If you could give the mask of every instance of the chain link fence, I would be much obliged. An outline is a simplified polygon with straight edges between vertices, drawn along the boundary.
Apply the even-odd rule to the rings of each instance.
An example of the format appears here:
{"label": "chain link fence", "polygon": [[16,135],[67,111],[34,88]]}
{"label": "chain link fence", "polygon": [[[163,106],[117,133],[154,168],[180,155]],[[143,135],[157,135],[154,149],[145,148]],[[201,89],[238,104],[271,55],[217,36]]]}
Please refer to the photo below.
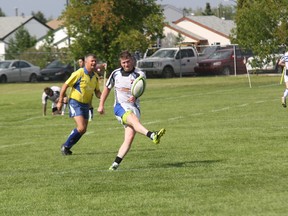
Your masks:
{"label": "chain link fence", "polygon": [[[78,66],[77,65],[77,59],[73,58],[71,53],[63,52],[24,52],[20,53],[15,53],[7,55],[3,54],[0,54],[0,59],[1,61],[6,60],[13,60],[15,59],[20,60],[24,60],[29,62],[36,66],[39,66],[41,69],[44,68],[50,63],[55,60],[59,60],[65,64],[69,64],[75,68],[75,70]],[[13,56],[13,58],[10,57]]]}

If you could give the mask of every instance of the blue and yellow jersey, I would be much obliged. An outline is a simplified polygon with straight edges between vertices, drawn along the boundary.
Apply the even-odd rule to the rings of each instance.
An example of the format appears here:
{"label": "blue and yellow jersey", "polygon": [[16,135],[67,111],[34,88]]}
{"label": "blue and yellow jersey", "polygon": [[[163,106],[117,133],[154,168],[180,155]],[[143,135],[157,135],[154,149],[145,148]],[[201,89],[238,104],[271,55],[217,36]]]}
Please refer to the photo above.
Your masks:
{"label": "blue and yellow jersey", "polygon": [[91,77],[86,69],[87,68],[81,68],[76,71],[72,73],[68,80],[65,83],[70,87],[71,87],[70,95],[69,97],[81,103],[87,104],[91,102],[93,95],[93,94],[95,90],[99,90],[99,77],[97,73],[93,73]]}

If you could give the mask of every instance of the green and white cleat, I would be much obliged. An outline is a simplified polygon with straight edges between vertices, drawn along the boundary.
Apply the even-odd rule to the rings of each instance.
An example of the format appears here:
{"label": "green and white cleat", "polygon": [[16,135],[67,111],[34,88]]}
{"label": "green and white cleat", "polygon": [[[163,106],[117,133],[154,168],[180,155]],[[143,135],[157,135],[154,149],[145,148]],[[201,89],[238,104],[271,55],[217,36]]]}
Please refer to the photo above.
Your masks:
{"label": "green and white cleat", "polygon": [[166,130],[163,128],[158,131],[156,131],[154,132],[153,143],[158,144],[160,143],[160,138],[165,134]]}
{"label": "green and white cleat", "polygon": [[115,164],[112,164],[109,168],[110,171],[114,171],[118,169],[119,165]]}

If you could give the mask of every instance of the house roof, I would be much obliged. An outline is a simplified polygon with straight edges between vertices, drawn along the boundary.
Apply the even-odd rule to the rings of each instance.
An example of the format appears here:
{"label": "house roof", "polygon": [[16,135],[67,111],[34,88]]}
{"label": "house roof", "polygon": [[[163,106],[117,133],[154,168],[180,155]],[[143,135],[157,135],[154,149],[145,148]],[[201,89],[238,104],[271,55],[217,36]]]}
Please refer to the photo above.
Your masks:
{"label": "house roof", "polygon": [[26,23],[34,17],[30,16],[24,16],[26,17],[20,16],[16,16],[14,17],[0,17],[0,30],[1,28],[0,34],[0,38],[2,39],[4,38],[16,29],[18,28],[25,23]]}
{"label": "house roof", "polygon": [[187,30],[188,29],[185,29],[172,23],[170,23],[166,25],[167,27],[172,29],[187,37],[191,38],[198,41],[205,41],[206,43],[207,39],[196,34]]}
{"label": "house roof", "polygon": [[55,19],[53,20],[52,20],[46,23],[47,25],[48,26],[54,30],[58,29],[62,27],[63,27],[63,21],[61,20]]}
{"label": "house roof", "polygon": [[177,20],[181,18],[182,16],[183,18],[183,12],[182,10],[171,5],[161,5],[161,9],[163,10],[163,14],[165,18],[165,21],[168,22],[172,22]]}
{"label": "house roof", "polygon": [[24,25],[33,19],[37,21],[48,28],[51,29],[50,27],[45,24],[40,22],[38,19],[33,16],[12,16],[10,17],[0,17],[0,30],[1,28],[0,35],[0,39],[3,40],[8,36],[15,31],[17,31],[20,27]]}
{"label": "house roof", "polygon": [[211,31],[219,34],[223,36],[227,37],[230,35],[231,31],[235,26],[235,25],[234,21],[230,20],[224,20],[218,17],[214,16],[186,16],[188,17],[183,17],[178,20],[174,22],[176,24],[183,21],[189,21],[194,23],[205,28],[210,30]]}

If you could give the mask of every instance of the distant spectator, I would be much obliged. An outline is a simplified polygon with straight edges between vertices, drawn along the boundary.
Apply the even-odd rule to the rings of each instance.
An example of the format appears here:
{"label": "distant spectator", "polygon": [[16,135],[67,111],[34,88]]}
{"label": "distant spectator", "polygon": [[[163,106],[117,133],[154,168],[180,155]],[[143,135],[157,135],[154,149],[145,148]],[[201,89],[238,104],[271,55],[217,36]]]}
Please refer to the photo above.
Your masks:
{"label": "distant spectator", "polygon": [[80,68],[84,67],[84,57],[80,57],[78,60],[79,69]]}

